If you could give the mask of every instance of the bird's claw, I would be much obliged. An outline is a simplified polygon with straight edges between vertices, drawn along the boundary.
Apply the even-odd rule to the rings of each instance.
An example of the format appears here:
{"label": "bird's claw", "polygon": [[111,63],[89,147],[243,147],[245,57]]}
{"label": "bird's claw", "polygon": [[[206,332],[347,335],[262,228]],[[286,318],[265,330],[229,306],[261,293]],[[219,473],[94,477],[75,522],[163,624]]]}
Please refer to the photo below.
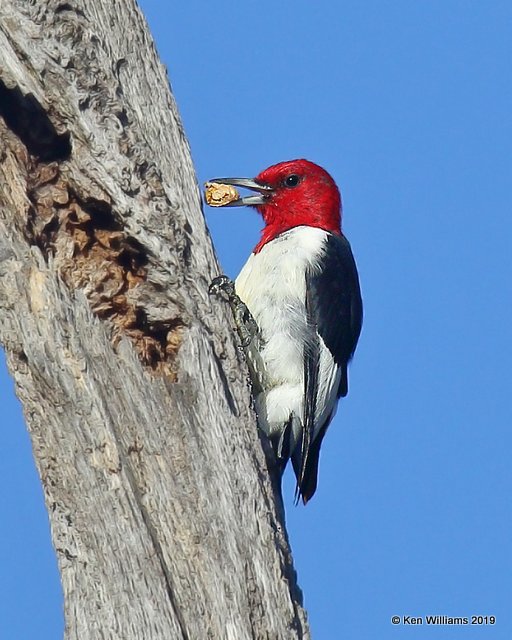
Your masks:
{"label": "bird's claw", "polygon": [[246,305],[240,299],[235,290],[235,286],[233,281],[224,274],[215,278],[211,283],[209,287],[209,291],[210,295],[225,296],[230,306],[241,341],[241,345],[244,350],[250,345],[253,339],[258,334],[258,328],[256,323]]}
{"label": "bird's claw", "polygon": [[210,295],[214,295],[218,296],[224,293],[230,301],[236,295],[235,292],[234,283],[228,276],[224,275],[220,275],[212,280],[208,290]]}

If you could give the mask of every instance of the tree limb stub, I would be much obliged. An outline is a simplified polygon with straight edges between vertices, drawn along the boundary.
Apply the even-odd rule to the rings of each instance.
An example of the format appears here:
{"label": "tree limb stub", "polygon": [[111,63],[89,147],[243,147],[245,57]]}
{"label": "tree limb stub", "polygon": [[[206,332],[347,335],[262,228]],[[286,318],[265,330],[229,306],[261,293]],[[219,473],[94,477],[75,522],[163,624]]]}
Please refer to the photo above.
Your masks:
{"label": "tree limb stub", "polygon": [[64,589],[67,638],[191,638],[308,638],[309,634],[284,529],[256,432],[243,362],[235,344],[227,310],[207,295],[208,284],[219,271],[203,219],[200,196],[178,112],[142,17],[132,0],[83,0],[74,2],[3,0],[0,11],[0,335],[23,407],[45,496]]}

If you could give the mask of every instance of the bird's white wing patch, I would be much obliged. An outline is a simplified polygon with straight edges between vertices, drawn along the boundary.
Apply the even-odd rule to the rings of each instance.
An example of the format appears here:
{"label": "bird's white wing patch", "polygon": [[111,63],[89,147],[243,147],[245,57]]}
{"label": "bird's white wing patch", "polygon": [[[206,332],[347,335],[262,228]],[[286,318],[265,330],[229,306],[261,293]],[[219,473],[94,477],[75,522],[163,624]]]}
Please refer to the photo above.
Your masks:
{"label": "bird's white wing patch", "polygon": [[341,375],[341,370],[334,360],[329,350],[320,336],[319,338],[320,346],[319,375],[317,395],[317,411],[315,417],[315,426],[313,440],[317,436],[320,429],[325,422],[334,416],[337,406],[337,391],[340,383]]}

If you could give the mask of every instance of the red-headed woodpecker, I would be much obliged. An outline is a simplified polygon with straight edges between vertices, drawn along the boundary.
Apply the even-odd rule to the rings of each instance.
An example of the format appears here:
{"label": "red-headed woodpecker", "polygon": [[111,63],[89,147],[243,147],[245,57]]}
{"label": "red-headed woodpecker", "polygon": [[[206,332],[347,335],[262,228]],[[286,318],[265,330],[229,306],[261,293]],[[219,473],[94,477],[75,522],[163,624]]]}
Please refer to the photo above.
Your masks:
{"label": "red-headed woodpecker", "polygon": [[[260,240],[231,288],[231,301],[240,331],[249,336],[244,341],[253,378],[253,390],[259,425],[270,439],[282,471],[290,457],[297,480],[297,493],[306,504],[316,490],[320,445],[336,410],[338,400],[348,393],[347,366],[355,351],[362,324],[362,303],[356,266],[349,243],[341,231],[341,200],[339,191],[332,177],[322,167],[303,159],[279,163],[266,169],[253,179],[235,178],[214,179],[210,182],[243,187],[258,193],[231,201],[228,206],[250,205],[256,207],[265,223]],[[213,289],[228,292],[230,281],[224,276],[213,282]],[[241,301],[242,311],[236,309],[237,301]]]}

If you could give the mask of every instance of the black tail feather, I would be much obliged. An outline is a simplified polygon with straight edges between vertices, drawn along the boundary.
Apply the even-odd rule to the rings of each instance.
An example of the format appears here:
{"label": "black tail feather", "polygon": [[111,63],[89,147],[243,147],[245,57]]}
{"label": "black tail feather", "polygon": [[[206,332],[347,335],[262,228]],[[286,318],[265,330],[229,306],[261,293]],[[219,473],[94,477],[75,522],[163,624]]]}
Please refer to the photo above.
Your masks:
{"label": "black tail feather", "polygon": [[302,447],[297,446],[291,457],[294,471],[297,481],[295,496],[296,505],[301,498],[304,505],[313,497],[317,487],[317,481],[320,451],[322,441],[325,435],[329,421],[327,421],[309,447],[307,454],[307,459],[304,464],[302,456]]}

